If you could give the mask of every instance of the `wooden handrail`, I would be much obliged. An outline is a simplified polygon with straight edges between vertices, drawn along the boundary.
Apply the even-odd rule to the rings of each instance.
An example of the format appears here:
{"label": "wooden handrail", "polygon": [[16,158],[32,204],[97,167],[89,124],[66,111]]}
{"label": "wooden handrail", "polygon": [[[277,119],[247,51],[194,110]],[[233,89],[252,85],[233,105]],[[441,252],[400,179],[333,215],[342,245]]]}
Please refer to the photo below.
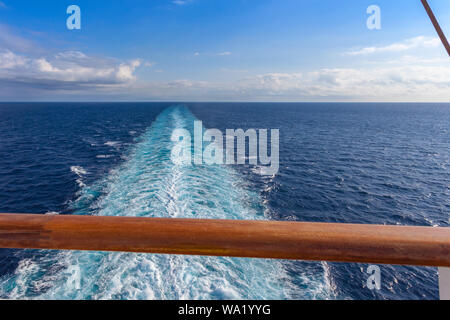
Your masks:
{"label": "wooden handrail", "polygon": [[350,224],[261,221],[175,219],[58,215],[0,214],[0,248],[18,248],[70,250],[112,251],[170,254],[244,257],[347,262],[436,266],[450,266],[450,228],[440,228],[407,226],[364,225]]}

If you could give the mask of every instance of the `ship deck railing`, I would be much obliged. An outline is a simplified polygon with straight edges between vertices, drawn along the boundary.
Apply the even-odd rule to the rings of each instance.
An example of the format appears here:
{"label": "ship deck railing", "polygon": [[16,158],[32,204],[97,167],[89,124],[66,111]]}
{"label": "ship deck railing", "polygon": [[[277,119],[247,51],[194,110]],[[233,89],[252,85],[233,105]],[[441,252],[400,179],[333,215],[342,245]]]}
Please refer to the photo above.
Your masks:
{"label": "ship deck railing", "polygon": [[0,248],[26,249],[75,250],[125,252],[160,254],[238,257],[361,263],[403,265],[428,266],[439,267],[440,299],[450,299],[450,227],[440,227],[322,223],[282,221],[259,221],[148,218],[142,217],[120,217],[73,215],[0,214]]}

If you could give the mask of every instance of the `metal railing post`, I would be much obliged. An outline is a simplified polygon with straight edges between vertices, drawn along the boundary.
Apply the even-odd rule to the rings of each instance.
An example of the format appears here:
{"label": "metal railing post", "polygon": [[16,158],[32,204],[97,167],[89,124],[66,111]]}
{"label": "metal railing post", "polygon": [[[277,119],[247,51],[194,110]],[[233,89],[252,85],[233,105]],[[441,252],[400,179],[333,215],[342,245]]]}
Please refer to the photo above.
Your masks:
{"label": "metal railing post", "polygon": [[443,300],[450,300],[450,268],[442,267],[441,266],[438,270],[439,274],[439,285],[440,299]]}

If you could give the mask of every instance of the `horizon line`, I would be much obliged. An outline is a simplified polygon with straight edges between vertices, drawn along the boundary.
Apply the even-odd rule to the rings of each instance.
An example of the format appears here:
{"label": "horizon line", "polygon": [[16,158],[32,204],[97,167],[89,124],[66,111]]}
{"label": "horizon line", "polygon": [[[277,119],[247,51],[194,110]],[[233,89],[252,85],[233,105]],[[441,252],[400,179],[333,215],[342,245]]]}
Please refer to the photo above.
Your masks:
{"label": "horizon line", "polygon": [[211,101],[203,100],[198,101],[192,100],[193,101],[183,100],[125,100],[121,101],[103,100],[82,100],[72,101],[68,100],[66,101],[62,100],[58,101],[57,100],[49,101],[20,101],[16,100],[8,101],[1,101],[0,99],[0,103],[281,103],[318,103],[316,104],[325,103],[353,103],[351,104],[359,103],[374,104],[381,103],[404,104],[408,103],[425,104],[435,103],[442,104],[449,104],[450,101],[238,101],[230,100],[226,101],[220,100],[209,100]]}

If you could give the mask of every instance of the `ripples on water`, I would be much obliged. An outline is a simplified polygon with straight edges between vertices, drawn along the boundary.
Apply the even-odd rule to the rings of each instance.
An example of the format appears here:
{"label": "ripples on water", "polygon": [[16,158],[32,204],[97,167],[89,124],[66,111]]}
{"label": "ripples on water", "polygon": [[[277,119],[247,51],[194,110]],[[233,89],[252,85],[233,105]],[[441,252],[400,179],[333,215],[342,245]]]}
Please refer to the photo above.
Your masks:
{"label": "ripples on water", "polygon": [[[147,104],[0,104],[0,212],[58,212],[62,214],[79,214],[285,220],[449,226],[450,202],[449,142],[450,105],[412,104],[188,104],[184,106],[157,103]],[[54,252],[42,250],[0,250],[0,298],[70,298],[93,299],[103,298],[164,299],[188,298],[211,299],[245,298],[264,299],[314,298],[319,299],[335,298],[378,299],[421,298],[434,299],[438,297],[436,268],[382,266],[382,290],[377,292],[365,288],[367,265],[246,259],[166,256],[118,253]],[[226,167],[218,166],[179,167],[170,162],[170,134],[174,128],[192,128],[194,118],[201,119],[207,128],[280,128],[280,173],[273,178],[255,174],[258,168],[247,166]]]}

